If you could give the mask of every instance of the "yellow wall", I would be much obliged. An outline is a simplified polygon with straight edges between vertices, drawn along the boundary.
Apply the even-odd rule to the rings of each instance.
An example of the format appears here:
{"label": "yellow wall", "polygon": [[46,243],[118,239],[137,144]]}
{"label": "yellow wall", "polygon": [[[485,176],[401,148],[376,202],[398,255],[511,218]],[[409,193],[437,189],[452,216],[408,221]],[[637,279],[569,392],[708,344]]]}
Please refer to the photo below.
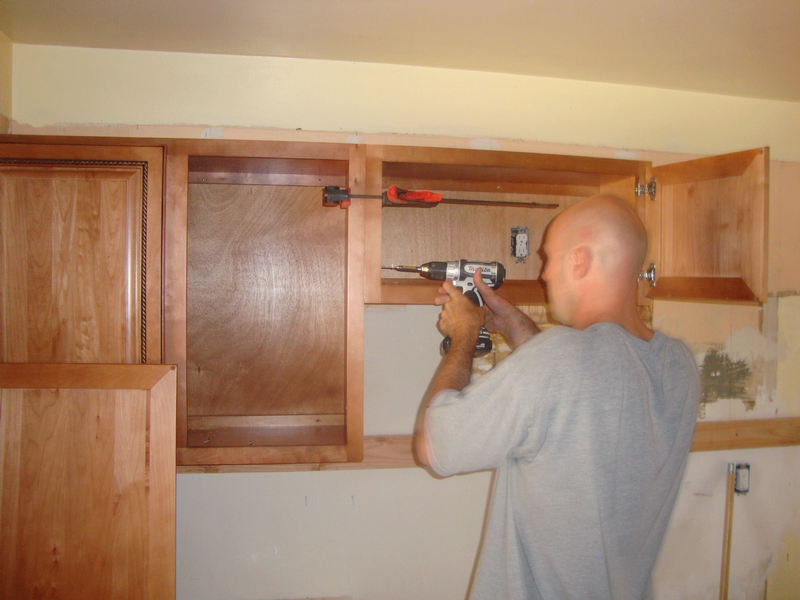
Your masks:
{"label": "yellow wall", "polygon": [[2,32],[0,32],[0,133],[5,133],[8,131],[9,121],[12,116],[12,55],[13,45],[10,39]]}
{"label": "yellow wall", "polygon": [[14,45],[14,122],[36,128],[65,124],[233,126],[350,133],[389,133],[458,136],[712,154],[769,145],[776,160],[800,160],[800,104],[547,78],[429,68],[314,60],[105,50],[23,45]]}

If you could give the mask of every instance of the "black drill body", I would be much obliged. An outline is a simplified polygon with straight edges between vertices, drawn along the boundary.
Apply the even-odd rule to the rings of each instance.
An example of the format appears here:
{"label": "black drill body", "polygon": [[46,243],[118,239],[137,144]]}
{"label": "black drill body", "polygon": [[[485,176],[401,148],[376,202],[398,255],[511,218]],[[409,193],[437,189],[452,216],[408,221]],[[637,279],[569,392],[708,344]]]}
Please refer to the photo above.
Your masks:
{"label": "black drill body", "polygon": [[[406,272],[415,272],[427,279],[442,281],[449,280],[457,287],[477,306],[483,306],[485,302],[475,286],[473,277],[477,269],[481,269],[483,281],[493,289],[499,288],[503,283],[505,276],[505,267],[497,261],[485,262],[464,259],[452,261],[431,261],[418,266],[394,266],[385,268]],[[476,357],[483,356],[492,350],[492,342],[489,332],[482,326],[475,352]],[[446,353],[450,344],[450,340],[448,336],[442,343],[442,354]]]}

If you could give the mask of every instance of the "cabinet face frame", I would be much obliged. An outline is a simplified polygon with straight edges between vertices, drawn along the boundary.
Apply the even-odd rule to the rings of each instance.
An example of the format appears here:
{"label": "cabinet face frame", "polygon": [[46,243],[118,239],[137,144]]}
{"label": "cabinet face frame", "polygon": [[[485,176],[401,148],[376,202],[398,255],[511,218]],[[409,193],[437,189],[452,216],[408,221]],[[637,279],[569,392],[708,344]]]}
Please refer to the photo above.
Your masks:
{"label": "cabinet face frame", "polygon": [[[128,302],[133,326],[119,326],[124,332],[127,358],[119,362],[158,364],[162,362],[161,310],[162,226],[164,151],[162,146],[150,143],[139,145],[128,140],[129,146],[99,145],[97,139],[77,140],[73,138],[49,138],[38,139],[34,136],[0,136],[0,164],[11,167],[74,170],[90,172],[94,169],[123,170],[129,173],[127,186],[135,188],[140,215],[131,215],[131,221],[139,230],[123,232],[133,238],[132,255],[125,259],[134,266],[133,272],[128,275],[136,282],[129,286]],[[99,356],[94,362],[117,362],[117,358]],[[58,357],[57,362],[79,362]],[[56,358],[50,358],[47,362],[55,362]]]}
{"label": "cabinet face frame", "polygon": [[[188,184],[197,178],[197,169],[208,169],[201,179],[215,179],[219,183],[245,183],[283,185],[341,185],[346,181],[328,180],[326,172],[329,161],[345,161],[347,165],[346,183],[354,194],[364,194],[364,147],[358,145],[215,141],[175,141],[169,146],[167,156],[167,196],[165,214],[165,357],[178,365],[177,458],[180,466],[244,465],[360,461],[363,455],[363,295],[364,207],[362,199],[353,199],[346,213],[345,338],[344,413],[339,421],[332,417],[308,415],[257,420],[265,433],[271,426],[276,435],[293,430],[302,435],[330,421],[332,426],[344,428],[345,444],[309,444],[289,433],[289,440],[273,446],[190,447],[189,429],[197,420],[189,416],[186,369],[187,365],[187,328]],[[262,168],[265,159],[271,161],[271,167]],[[219,419],[218,424],[225,428],[225,419]],[[336,206],[324,210],[342,210]]]}

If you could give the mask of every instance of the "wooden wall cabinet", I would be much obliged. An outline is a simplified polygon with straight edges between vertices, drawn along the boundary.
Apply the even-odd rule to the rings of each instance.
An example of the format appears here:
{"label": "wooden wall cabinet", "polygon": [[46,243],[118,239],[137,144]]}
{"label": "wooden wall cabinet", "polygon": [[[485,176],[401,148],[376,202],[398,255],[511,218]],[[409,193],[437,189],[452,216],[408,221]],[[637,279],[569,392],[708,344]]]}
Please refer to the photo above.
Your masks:
{"label": "wooden wall cabinet", "polygon": [[92,598],[158,600],[175,598],[175,408],[176,370],[165,365],[0,364],[0,575],[0,597],[10,599],[67,599]]}
{"label": "wooden wall cabinet", "polygon": [[3,260],[0,269],[0,362],[161,363],[161,258],[163,147],[86,145],[55,143],[20,143],[11,135],[0,139],[0,246]]}
{"label": "wooden wall cabinet", "polygon": [[[393,184],[401,188],[435,190],[450,198],[498,202],[498,206],[442,205],[433,208],[381,207],[381,200],[369,200],[366,209],[366,303],[428,304],[433,301],[438,284],[410,275],[381,270],[381,266],[463,258],[503,262],[508,278],[499,292],[516,304],[538,304],[547,301],[539,277],[543,263],[539,251],[547,223],[560,211],[586,197],[602,193],[617,194],[637,209],[647,228],[650,242],[647,264],[655,263],[655,287],[642,281],[640,299],[644,306],[656,297],[713,301],[766,302],[768,148],[657,167],[644,161],[506,152],[380,146],[367,148],[366,193],[379,194]],[[511,229],[528,227],[531,254],[521,263],[511,255]],[[558,209],[514,207],[512,203],[558,204]]]}
{"label": "wooden wall cabinet", "polygon": [[[28,363],[47,362],[164,363],[177,365],[176,461],[182,470],[212,470],[237,465],[355,463],[363,458],[363,305],[432,303],[438,284],[413,275],[381,270],[381,266],[463,258],[503,262],[508,276],[499,292],[517,305],[546,303],[539,249],[548,223],[561,210],[593,194],[615,193],[636,208],[646,225],[651,243],[646,264],[656,264],[655,286],[641,282],[640,303],[646,307],[654,298],[747,302],[765,302],[769,154],[766,148],[658,167],[644,161],[526,153],[395,146],[208,140],[69,139],[4,136],[0,141],[0,232],[4,263],[0,275],[0,346],[3,362]],[[323,186],[349,188],[353,194],[379,195],[391,186],[440,191],[445,197],[494,202],[489,206],[443,204],[432,208],[382,207],[381,199],[355,198],[346,209],[322,206]],[[528,227],[530,252],[523,262],[511,257],[511,229]],[[524,203],[555,204],[558,208],[531,208]]]}
{"label": "wooden wall cabinet", "polygon": [[334,185],[363,193],[364,148],[351,145],[208,141],[171,144],[168,151],[166,225],[165,360],[179,366],[178,401],[178,464],[189,469],[193,466],[358,461],[363,457],[363,205],[356,199],[347,210],[323,206],[323,186]]}

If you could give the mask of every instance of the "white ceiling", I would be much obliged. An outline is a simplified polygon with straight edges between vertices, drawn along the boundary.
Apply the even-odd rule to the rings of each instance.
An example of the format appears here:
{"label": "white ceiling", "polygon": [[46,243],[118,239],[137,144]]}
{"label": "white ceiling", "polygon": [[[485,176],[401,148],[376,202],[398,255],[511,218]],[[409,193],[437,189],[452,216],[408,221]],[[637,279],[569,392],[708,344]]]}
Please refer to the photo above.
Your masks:
{"label": "white ceiling", "polygon": [[0,30],[15,43],[226,54],[277,56],[427,66],[629,84],[800,102],[800,0],[0,0]]}

